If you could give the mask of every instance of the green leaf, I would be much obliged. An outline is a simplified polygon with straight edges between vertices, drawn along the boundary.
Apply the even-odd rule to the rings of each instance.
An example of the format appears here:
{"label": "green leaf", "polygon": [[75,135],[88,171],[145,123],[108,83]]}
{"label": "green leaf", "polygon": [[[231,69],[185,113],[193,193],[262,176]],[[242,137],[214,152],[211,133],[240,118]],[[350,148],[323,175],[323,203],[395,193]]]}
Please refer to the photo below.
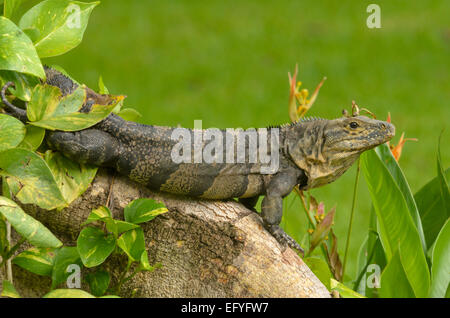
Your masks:
{"label": "green leaf", "polygon": [[0,217],[0,256],[4,254],[9,245],[7,238],[7,229],[6,224],[2,217]]}
{"label": "green leaf", "polygon": [[4,196],[8,198],[8,199],[12,199],[12,192],[10,188],[6,179],[8,178],[4,177],[0,179],[2,181],[1,184],[2,185],[1,192],[3,195]]}
{"label": "green leaf", "polygon": [[3,15],[7,18],[11,19],[14,15],[14,14],[20,6],[23,1],[24,0],[4,0],[4,11]]}
{"label": "green leaf", "polygon": [[91,13],[93,9],[100,2],[85,3],[76,1],[58,0],[47,0],[40,3],[32,8],[22,16],[19,25],[22,29],[36,28],[39,32],[39,37],[33,42],[40,58],[60,55],[76,47],[81,42]]}
{"label": "green leaf", "polygon": [[136,110],[132,108],[126,108],[121,110],[117,113],[117,114],[125,120],[130,121],[137,121],[138,119],[142,117],[142,115]]}
{"label": "green leaf", "polygon": [[[28,108],[32,110],[33,118],[29,116],[30,124],[51,130],[74,131],[82,130],[90,127],[96,124],[108,116],[119,102],[123,100],[124,96],[110,96],[110,104],[106,105],[102,105],[94,104],[88,114],[76,111],[83,105],[79,104],[81,97],[78,93],[85,90],[80,86],[74,93],[63,98],[58,102],[58,96],[54,96],[53,94],[42,97],[40,92],[36,92],[38,100],[35,104],[29,104]],[[34,96],[33,91],[32,102]],[[45,108],[44,112],[41,108]]]}
{"label": "green leaf", "polygon": [[330,282],[331,290],[336,291],[338,291],[341,297],[344,298],[365,298],[364,296],[354,291],[343,284],[332,278],[331,278]]}
{"label": "green leaf", "polygon": [[400,258],[407,277],[417,297],[427,297],[430,283],[430,276],[424,252],[422,248],[421,240],[402,192],[382,160],[374,150],[363,153],[361,157],[362,167],[366,181],[378,219],[380,229],[379,233],[388,262],[390,262],[396,251],[400,246]]}
{"label": "green leaf", "polygon": [[57,289],[50,292],[43,296],[43,298],[94,298],[96,297],[92,295],[87,292],[84,291],[79,289]]}
{"label": "green leaf", "polygon": [[139,228],[139,226],[135,224],[119,220],[114,220],[115,224],[115,225],[117,228],[117,233],[120,234],[124,232],[129,231],[133,229]]}
{"label": "green leaf", "polygon": [[311,236],[310,251],[309,249],[308,254],[312,254],[311,253],[317,246],[323,242],[325,238],[329,233],[333,224],[334,216],[336,210],[334,206],[326,215],[322,221],[316,225],[316,229],[314,231]]}
{"label": "green leaf", "polygon": [[105,85],[103,80],[102,76],[99,76],[98,84],[99,90],[99,94],[109,94],[109,91]]}
{"label": "green leaf", "polygon": [[97,297],[104,295],[107,290],[110,283],[110,277],[109,273],[103,270],[99,270],[93,273],[89,273],[86,277],[86,280],[89,285],[92,294]]}
{"label": "green leaf", "polygon": [[15,88],[9,86],[8,90],[16,97],[24,101],[29,101],[31,98],[32,90],[35,86],[39,84],[39,80],[38,77],[17,72],[13,71],[1,70],[0,73],[0,77],[2,80],[2,86],[8,82],[12,81],[15,85]]}
{"label": "green leaf", "polygon": [[77,112],[83,105],[85,98],[85,91],[84,87],[80,86],[72,93],[63,97],[60,88],[51,85],[46,84],[42,85],[37,85],[33,90],[31,99],[27,106],[27,115],[29,120],[33,122],[51,118],[60,115],[71,114],[69,113]]}
{"label": "green leaf", "polygon": [[106,223],[106,227],[108,231],[112,232],[117,239],[118,235],[122,233],[139,227],[138,225],[132,223],[126,222],[119,220],[109,219],[105,219],[104,222]]}
{"label": "green leaf", "polygon": [[120,236],[117,240],[117,244],[128,256],[132,261],[140,261],[142,253],[145,251],[145,239],[144,234],[141,228],[137,228],[126,232]]}
{"label": "green leaf", "polygon": [[146,271],[151,272],[158,268],[162,267],[161,263],[160,265],[159,263],[154,266],[151,266],[148,259],[148,254],[146,250],[144,250],[141,255],[139,267],[139,271]]}
{"label": "green leaf", "polygon": [[88,165],[80,164],[68,159],[58,152],[53,152],[49,150],[45,154],[45,160],[51,170],[57,184],[66,202],[67,206],[87,190],[96,174],[98,167]]}
{"label": "green leaf", "polygon": [[[107,87],[105,85],[102,76],[100,76],[98,82],[99,91],[98,89],[99,94],[109,94],[109,91]],[[123,105],[123,100],[121,100],[112,111],[113,112],[117,114],[119,113]]]}
{"label": "green leaf", "polygon": [[426,244],[420,216],[417,206],[410,188],[403,173],[393,155],[387,144],[383,144],[375,148],[376,153],[385,165],[389,171],[393,179],[401,191],[406,202],[410,213],[416,227],[418,233],[420,237],[423,250],[426,252],[427,248]]}
{"label": "green leaf", "polygon": [[400,254],[398,248],[395,253],[391,259],[382,273],[381,277],[380,288],[380,297],[387,298],[414,298],[415,294],[407,277],[400,258]]}
{"label": "green leaf", "polygon": [[313,257],[309,257],[302,260],[304,261],[304,262],[326,287],[329,291],[331,289],[330,280],[332,277],[331,271],[330,271],[327,263],[321,259]]}
{"label": "green leaf", "polygon": [[366,285],[364,280],[367,269],[368,260],[370,256],[369,253],[369,249],[368,244],[370,232],[369,232],[361,245],[358,254],[357,263],[357,276],[354,286],[353,284],[353,289],[359,293],[365,295]]}
{"label": "green leaf", "polygon": [[381,240],[378,233],[378,227],[379,229],[378,223],[377,216],[374,208],[372,204],[371,208],[369,226],[368,247],[373,246],[374,250],[372,250],[373,254],[373,257],[371,261],[372,264],[377,264],[382,271],[387,264],[386,255],[383,248]]}
{"label": "green leaf", "polygon": [[4,197],[0,196],[0,212],[10,223],[13,228],[29,242],[36,247],[43,247],[57,248],[63,244],[42,224],[27,214],[13,201]]}
{"label": "green leaf", "polygon": [[20,144],[16,147],[34,151],[39,148],[45,136],[45,129],[27,124],[25,127],[26,129],[26,133],[24,138]]}
{"label": "green leaf", "polygon": [[27,28],[23,29],[23,31],[30,39],[33,43],[38,40],[38,39],[40,35],[40,31],[36,28]]}
{"label": "green leaf", "polygon": [[20,144],[23,139],[24,139],[26,131],[25,127],[22,122],[15,118],[11,116],[4,114],[0,114],[0,152],[7,149],[13,148]]}
{"label": "green leaf", "polygon": [[381,272],[386,265],[385,254],[376,230],[376,214],[372,206],[371,213],[371,219],[369,227],[369,231],[365,240],[360,249],[357,263],[358,275],[353,287],[353,289],[369,298],[377,298],[379,288],[367,286],[368,270],[370,265],[374,264],[380,267]]}
{"label": "green leaf", "polygon": [[436,243],[433,249],[432,258],[432,262],[431,273],[432,281],[430,291],[430,297],[438,297],[442,298],[445,297],[447,289],[449,288],[450,278],[450,222],[448,219],[440,232],[436,240]]}
{"label": "green leaf", "polygon": [[[52,114],[56,110],[59,100],[61,96],[61,92],[59,88],[48,84],[34,86],[32,93],[30,101],[27,105],[27,116],[30,121],[37,121],[43,118]],[[80,108],[82,105],[80,102]]]}
{"label": "green leaf", "polygon": [[[0,152],[0,164],[1,174],[8,176],[7,181],[16,197],[24,204],[34,204],[44,209],[50,210],[60,207],[64,207],[66,203],[50,169],[44,160],[38,155],[26,149],[15,148]],[[19,187],[11,187],[13,182]]]}
{"label": "green leaf", "polygon": [[85,222],[82,223],[83,226],[86,225],[90,224],[96,221],[101,221],[107,219],[112,219],[112,215],[110,209],[105,206],[101,206],[96,209],[93,209],[88,217]]}
{"label": "green leaf", "polygon": [[40,78],[45,78],[45,73],[42,65],[34,47],[33,44],[26,34],[7,18],[0,16],[0,69],[20,72],[36,76]]}
{"label": "green leaf", "polygon": [[146,198],[140,198],[142,199],[137,199],[131,202],[125,207],[124,211],[124,215],[125,221],[137,224],[143,223],[149,221],[153,219],[157,216],[161,214],[166,213],[168,210],[163,203],[157,202],[155,200]]}
{"label": "green leaf", "polygon": [[65,115],[56,116],[34,122],[30,124],[50,130],[72,131],[76,131],[86,129],[96,124],[107,117],[112,111],[116,104],[116,103],[109,105],[94,105],[89,113],[83,113],[77,112]]}
{"label": "green leaf", "polygon": [[86,98],[86,89],[83,85],[77,87],[72,93],[65,96],[60,99],[57,107],[54,112],[49,115],[48,111],[42,119],[47,119],[53,117],[59,116],[63,116],[79,111],[82,106]]}
{"label": "green leaf", "polygon": [[43,276],[51,276],[53,268],[55,253],[55,249],[51,248],[35,248],[33,247],[24,251],[15,257],[12,262],[17,265],[26,270],[35,274]]}
{"label": "green leaf", "polygon": [[106,234],[101,230],[97,228],[91,227],[87,227],[81,231],[77,240],[77,248],[82,261],[84,265],[89,268],[102,264],[106,259],[113,251],[116,245],[116,243],[113,235]]}
{"label": "green leaf", "polygon": [[120,233],[139,227],[139,226],[132,223],[122,221],[113,219],[111,212],[108,208],[104,206],[100,206],[99,208],[93,209],[87,219],[82,225],[87,225],[92,223],[98,221],[104,222],[108,231],[113,233],[116,239]]}
{"label": "green leaf", "polygon": [[0,296],[4,297],[15,298],[20,298],[20,296],[16,289],[15,288],[12,283],[5,279],[3,279],[2,286],[3,284],[3,289],[1,294]]}
{"label": "green leaf", "polygon": [[450,215],[450,192],[448,183],[441,163],[440,146],[440,141],[441,135],[439,138],[438,148],[437,161],[437,172],[440,185],[440,189],[442,201],[444,207],[444,211],[449,219]]}
{"label": "green leaf", "polygon": [[[421,218],[421,221],[423,225],[425,237],[427,243],[427,247],[430,248],[433,244],[442,227],[448,218],[447,214],[445,212],[445,207],[442,199],[440,182],[439,177],[435,177],[417,192],[414,197],[418,207]],[[447,169],[445,173],[446,179],[450,178],[450,169]]]}
{"label": "green leaf", "polygon": [[82,267],[82,263],[77,249],[76,247],[63,247],[56,251],[56,255],[54,259],[54,264],[53,269],[51,274],[52,282],[52,289],[56,288],[60,284],[66,281],[71,273],[67,271],[68,266],[75,264]]}

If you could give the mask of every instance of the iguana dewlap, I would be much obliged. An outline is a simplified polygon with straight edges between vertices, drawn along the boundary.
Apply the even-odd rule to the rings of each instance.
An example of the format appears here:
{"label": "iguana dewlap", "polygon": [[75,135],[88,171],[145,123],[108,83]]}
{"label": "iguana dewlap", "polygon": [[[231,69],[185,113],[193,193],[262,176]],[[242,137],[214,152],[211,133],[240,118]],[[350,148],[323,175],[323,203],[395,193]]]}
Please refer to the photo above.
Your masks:
{"label": "iguana dewlap", "polygon": [[[226,148],[222,153],[214,153],[219,159],[213,162],[197,161],[193,158],[191,162],[173,162],[173,150],[179,141],[173,139],[174,130],[178,128],[145,125],[124,120],[115,114],[111,114],[104,120],[91,128],[76,132],[48,131],[46,137],[47,142],[52,149],[59,151],[75,161],[114,168],[120,173],[154,190],[207,199],[228,199],[237,198],[249,208],[253,208],[259,196],[264,196],[261,208],[261,214],[265,226],[279,242],[301,251],[300,246],[279,227],[282,216],[282,200],[297,185],[304,190],[318,187],[334,181],[352,165],[361,153],[388,141],[394,136],[395,129],[392,124],[362,116],[344,117],[332,120],[318,119],[301,121],[291,124],[268,128],[267,133],[268,139],[275,130],[278,134],[278,164],[275,171],[262,173],[261,168],[267,163],[255,162],[248,159],[256,149],[250,149],[248,143],[243,144],[246,154],[244,162],[237,162],[238,153],[233,154],[231,162],[226,160]],[[46,68],[47,83],[59,87],[65,96],[76,89],[77,84],[55,70]],[[92,102],[103,97],[88,89],[88,97],[83,109],[88,111]],[[22,120],[26,120],[26,113],[10,105],[6,105],[9,112]],[[197,131],[185,129],[194,144],[196,134],[206,140],[207,130]],[[202,142],[200,150],[205,150],[209,142]],[[234,134],[235,139],[246,132],[241,131]],[[226,144],[225,131],[223,131],[223,144]],[[272,142],[267,140],[268,150]]]}

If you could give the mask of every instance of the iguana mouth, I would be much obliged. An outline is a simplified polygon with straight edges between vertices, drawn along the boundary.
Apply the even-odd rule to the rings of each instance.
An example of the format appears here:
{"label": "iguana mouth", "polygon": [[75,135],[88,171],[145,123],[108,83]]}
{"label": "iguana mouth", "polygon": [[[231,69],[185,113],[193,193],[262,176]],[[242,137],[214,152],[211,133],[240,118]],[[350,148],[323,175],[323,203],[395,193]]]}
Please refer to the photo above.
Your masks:
{"label": "iguana mouth", "polygon": [[395,126],[393,124],[386,122],[383,123],[386,125],[388,132],[387,136],[388,140],[385,141],[388,141],[394,137],[395,135]]}

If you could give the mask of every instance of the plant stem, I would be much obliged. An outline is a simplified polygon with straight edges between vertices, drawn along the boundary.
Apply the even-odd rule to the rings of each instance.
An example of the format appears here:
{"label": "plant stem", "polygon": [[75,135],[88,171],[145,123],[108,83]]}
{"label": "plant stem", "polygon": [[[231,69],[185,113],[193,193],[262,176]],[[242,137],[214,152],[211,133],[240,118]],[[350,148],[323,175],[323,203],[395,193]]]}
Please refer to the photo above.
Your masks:
{"label": "plant stem", "polygon": [[118,295],[122,286],[123,283],[125,282],[124,279],[130,268],[131,268],[132,262],[129,258],[128,260],[127,266],[126,268],[122,273],[118,281],[118,283],[115,289],[116,296],[117,295]]}
{"label": "plant stem", "polygon": [[7,254],[7,258],[11,258],[13,255],[20,247],[26,240],[23,236],[8,252]]}
{"label": "plant stem", "polygon": [[125,283],[130,280],[137,274],[139,273],[139,271],[137,267],[133,272],[133,273],[128,276],[129,277],[124,278],[122,284]]}
{"label": "plant stem", "polygon": [[[4,256],[4,260],[3,258],[1,265],[0,263],[0,267],[4,265],[2,264],[7,264],[8,266],[8,263],[15,252],[26,240],[26,239],[22,237],[12,248],[8,250],[8,251]],[[11,269],[7,268],[8,271],[6,272],[8,273],[11,271],[9,270]],[[12,276],[7,278],[9,279],[10,278],[12,279]]]}
{"label": "plant stem", "polygon": [[[297,194],[300,198],[305,212],[309,221],[309,222],[313,229],[317,228],[312,218],[306,205],[306,203],[302,194],[297,185],[295,188],[294,188]],[[323,242],[321,248],[323,255],[331,271],[331,266],[326,250],[324,249],[324,245],[326,248],[326,244],[327,243]],[[310,250],[312,249],[308,249],[308,251],[305,255],[304,258],[309,257],[312,251]]]}
{"label": "plant stem", "polygon": [[[6,258],[2,261],[5,262],[6,260],[6,274],[7,280],[11,282],[13,284],[12,265],[13,264],[9,258],[8,253],[4,256]],[[8,244],[8,248],[10,247],[11,241],[11,224],[7,221],[5,221],[6,223],[7,230],[6,237]]]}
{"label": "plant stem", "polygon": [[111,204],[111,199],[113,187],[115,179],[115,171],[114,174],[112,176],[111,182],[109,188],[108,196],[107,197],[106,204],[105,204],[107,208],[112,209]]}
{"label": "plant stem", "polygon": [[309,213],[309,211],[306,205],[306,201],[305,203],[304,198],[301,193],[301,191],[297,188],[299,187],[296,187],[294,188],[296,192],[300,198],[305,212],[309,221],[311,226],[315,229],[315,225],[314,222],[311,217]]}
{"label": "plant stem", "polygon": [[[13,283],[12,266],[10,256],[8,256],[8,250],[7,253],[4,255],[0,265],[0,269],[4,264],[5,266],[5,271],[6,279],[12,283]],[[1,192],[3,196],[7,197],[8,199],[12,199],[12,194],[5,177],[0,177],[1,188]],[[6,229],[6,238],[8,246],[7,248],[9,249],[11,245],[11,224],[6,220],[5,219]]]}
{"label": "plant stem", "polygon": [[344,279],[346,266],[350,240],[351,236],[355,206],[356,202],[357,192],[358,183],[360,171],[360,159],[358,159],[357,169],[356,174],[354,189],[351,213],[348,230],[346,245],[345,249],[343,265],[342,272],[342,278],[341,276],[342,282]]}

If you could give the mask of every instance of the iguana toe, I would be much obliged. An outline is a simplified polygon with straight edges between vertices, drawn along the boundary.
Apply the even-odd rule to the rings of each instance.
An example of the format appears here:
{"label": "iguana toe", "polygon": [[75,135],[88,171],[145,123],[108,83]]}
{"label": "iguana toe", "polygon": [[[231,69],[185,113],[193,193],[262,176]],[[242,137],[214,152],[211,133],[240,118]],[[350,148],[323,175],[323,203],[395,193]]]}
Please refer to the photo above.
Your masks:
{"label": "iguana toe", "polygon": [[304,255],[304,251],[298,243],[292,238],[282,229],[277,225],[271,225],[273,226],[268,226],[268,230],[274,237],[282,246],[288,246],[298,251],[303,255]]}

